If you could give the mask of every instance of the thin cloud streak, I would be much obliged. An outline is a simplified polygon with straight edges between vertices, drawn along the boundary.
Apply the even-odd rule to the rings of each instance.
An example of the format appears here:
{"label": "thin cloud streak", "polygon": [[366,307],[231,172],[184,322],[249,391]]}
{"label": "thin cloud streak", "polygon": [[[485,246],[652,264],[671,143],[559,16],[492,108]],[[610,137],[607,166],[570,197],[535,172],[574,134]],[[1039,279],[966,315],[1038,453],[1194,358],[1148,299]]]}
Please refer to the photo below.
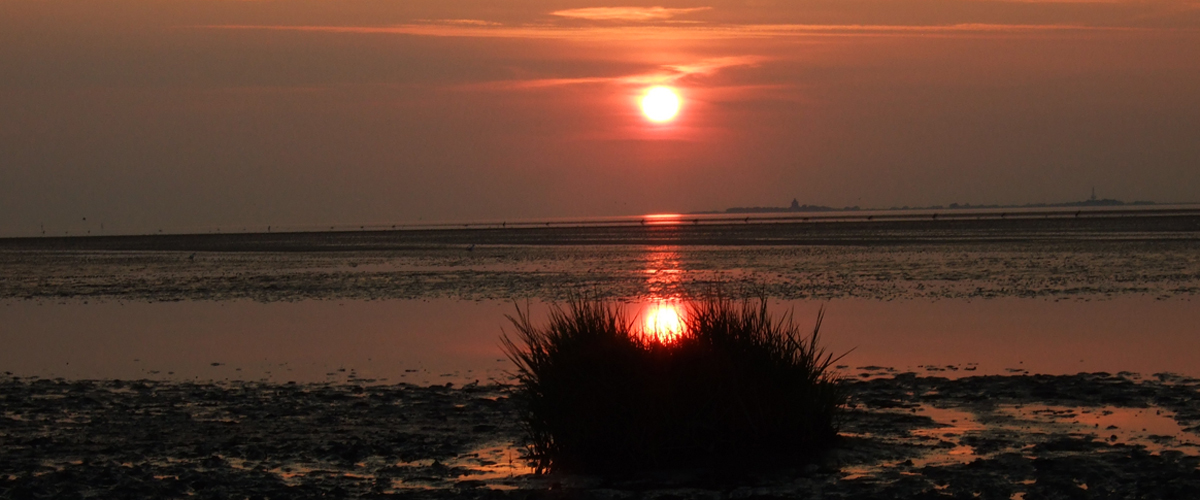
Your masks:
{"label": "thin cloud streak", "polygon": [[419,21],[431,23],[438,23],[454,25],[483,26],[495,26],[493,27],[503,26],[503,24],[497,22],[475,19],[433,19],[431,20],[419,20]]}
{"label": "thin cloud streak", "polygon": [[1145,3],[1141,0],[987,0],[990,1],[995,1],[1013,3],[1046,4],[1132,4]]}
{"label": "thin cloud streak", "polygon": [[1046,25],[979,24],[931,25],[806,25],[792,24],[770,25],[713,25],[674,27],[647,26],[581,27],[565,27],[545,25],[503,26],[484,26],[456,24],[408,24],[388,26],[240,25],[205,25],[198,28],[230,30],[265,30],[371,34],[391,34],[438,37],[507,38],[585,41],[680,40],[774,39],[779,38],[833,36],[963,36],[1042,32],[1089,32],[1162,31],[1157,29],[1122,27],[1104,27],[1058,24]]}
{"label": "thin cloud streak", "polygon": [[521,80],[513,80],[473,84],[465,87],[471,89],[500,89],[504,90],[523,89],[536,89],[576,85],[599,84],[639,86],[673,84],[684,78],[694,76],[709,76],[724,69],[741,66],[754,66],[769,59],[761,56],[732,56],[704,59],[690,63],[665,65],[658,71],[629,75],[610,77],[552,78]]}
{"label": "thin cloud streak", "polygon": [[768,59],[766,57],[758,56],[730,56],[728,57],[710,58],[701,60],[694,63],[687,64],[669,65],[665,67],[679,73],[680,77],[691,75],[708,75],[729,67],[742,66],[754,66]]}
{"label": "thin cloud streak", "polygon": [[607,21],[650,21],[670,19],[678,15],[699,11],[711,10],[711,7],[680,8],[648,7],[594,7],[562,10],[551,12],[551,15],[568,18]]}

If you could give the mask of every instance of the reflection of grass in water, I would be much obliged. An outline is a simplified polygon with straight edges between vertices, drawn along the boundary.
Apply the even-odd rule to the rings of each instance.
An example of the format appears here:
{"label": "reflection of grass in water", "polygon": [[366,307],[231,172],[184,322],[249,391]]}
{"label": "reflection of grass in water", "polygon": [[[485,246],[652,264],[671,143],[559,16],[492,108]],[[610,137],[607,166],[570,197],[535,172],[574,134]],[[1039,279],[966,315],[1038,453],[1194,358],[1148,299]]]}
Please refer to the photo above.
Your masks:
{"label": "reflection of grass in water", "polygon": [[516,328],[516,339],[502,338],[505,351],[517,366],[528,441],[528,456],[538,469],[600,472],[696,466],[730,468],[809,461],[827,449],[836,437],[834,413],[845,402],[845,394],[830,368],[836,359],[817,344],[821,313],[812,334],[805,337],[787,315],[777,321],[768,313],[765,300],[737,303],[717,297],[688,303],[684,334],[672,343],[659,343],[642,334],[615,304],[580,300],[552,309],[547,327],[534,326],[525,310],[510,318]]}

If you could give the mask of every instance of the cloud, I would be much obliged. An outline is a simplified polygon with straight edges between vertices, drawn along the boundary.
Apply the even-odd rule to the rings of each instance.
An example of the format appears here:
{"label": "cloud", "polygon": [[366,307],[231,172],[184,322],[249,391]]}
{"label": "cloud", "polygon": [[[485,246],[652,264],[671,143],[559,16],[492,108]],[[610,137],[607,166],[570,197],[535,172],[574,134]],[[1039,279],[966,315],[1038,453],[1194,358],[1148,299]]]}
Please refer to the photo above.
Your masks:
{"label": "cloud", "polygon": [[669,19],[677,15],[699,11],[710,10],[712,7],[680,8],[648,7],[594,7],[562,10],[551,12],[551,15],[569,18],[606,21],[649,21]]}
{"label": "cloud", "polygon": [[607,42],[623,42],[643,40],[668,40],[687,41],[859,36],[972,36],[1037,32],[1142,31],[1142,28],[1088,26],[1061,24],[1032,25],[998,24],[906,25],[821,25],[787,24],[757,25],[753,24],[664,26],[611,26],[569,27],[546,25],[522,25],[516,26],[454,22],[439,22],[385,26],[298,26],[276,25],[210,25],[201,27],[209,29],[301,31],[335,33],[390,34],[439,37],[508,38]]}
{"label": "cloud", "polygon": [[761,56],[730,56],[724,57],[703,59],[692,63],[664,66],[666,68],[676,72],[682,76],[695,75],[706,75],[711,74],[726,68],[738,66],[754,66],[768,59]]}
{"label": "cloud", "polygon": [[1018,3],[1052,4],[1110,4],[1133,3],[1141,3],[1141,0],[992,0],[995,1]]}
{"label": "cloud", "polygon": [[515,89],[534,89],[589,84],[638,86],[653,85],[669,85],[688,77],[702,77],[712,75],[724,69],[741,66],[755,66],[769,58],[748,55],[701,59],[689,63],[662,65],[655,70],[644,73],[609,77],[545,78],[539,79],[513,80],[472,84],[469,88],[510,90]]}
{"label": "cloud", "polygon": [[453,25],[486,26],[503,26],[499,23],[490,21],[473,19],[443,19],[441,20],[435,20],[430,22],[439,23],[443,23]]}

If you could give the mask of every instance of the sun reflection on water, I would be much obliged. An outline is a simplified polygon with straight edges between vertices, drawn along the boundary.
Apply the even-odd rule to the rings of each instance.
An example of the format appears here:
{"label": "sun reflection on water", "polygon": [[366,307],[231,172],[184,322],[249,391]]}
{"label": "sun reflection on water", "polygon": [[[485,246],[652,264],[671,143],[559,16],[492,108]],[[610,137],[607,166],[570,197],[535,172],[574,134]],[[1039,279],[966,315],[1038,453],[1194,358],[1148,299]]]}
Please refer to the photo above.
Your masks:
{"label": "sun reflection on water", "polygon": [[[644,272],[647,277],[648,299],[641,307],[640,315],[643,319],[643,333],[648,339],[665,344],[673,343],[684,333],[685,327],[683,302],[680,300],[682,273],[678,252],[672,247],[654,247],[646,255]],[[672,215],[662,215],[668,218]]]}
{"label": "sun reflection on water", "polygon": [[661,213],[663,214],[649,214],[644,216],[642,220],[642,225],[677,225],[683,223],[682,214]]}
{"label": "sun reflection on water", "polygon": [[644,334],[658,343],[669,344],[674,342],[684,333],[683,307],[678,301],[655,301],[648,305],[644,315]]}

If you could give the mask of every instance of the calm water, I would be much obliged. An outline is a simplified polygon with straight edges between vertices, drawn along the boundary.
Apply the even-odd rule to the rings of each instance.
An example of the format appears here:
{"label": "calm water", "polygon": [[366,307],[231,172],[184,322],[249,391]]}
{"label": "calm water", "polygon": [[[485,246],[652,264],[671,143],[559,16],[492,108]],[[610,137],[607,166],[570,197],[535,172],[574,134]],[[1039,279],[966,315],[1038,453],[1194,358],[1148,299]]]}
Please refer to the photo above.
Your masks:
{"label": "calm water", "polygon": [[[506,380],[509,364],[499,347],[499,336],[510,327],[504,315],[514,313],[513,302],[434,300],[256,302],[232,301],[41,303],[11,300],[0,307],[0,370],[43,377],[202,380],[256,380],[312,382],[358,379],[429,384]],[[1133,296],[1091,301],[1006,298],[983,300],[893,300],[772,301],[775,312],[794,311],[796,322],[807,330],[822,304],[827,308],[822,335],[833,353],[851,352],[842,361],[846,375],[856,375],[882,367],[948,376],[1019,373],[1069,374],[1084,371],[1174,372],[1200,377],[1199,306],[1185,298],[1162,300]],[[654,301],[628,304],[629,312],[644,321],[651,313]],[[546,303],[531,303],[535,318],[545,318]]]}

